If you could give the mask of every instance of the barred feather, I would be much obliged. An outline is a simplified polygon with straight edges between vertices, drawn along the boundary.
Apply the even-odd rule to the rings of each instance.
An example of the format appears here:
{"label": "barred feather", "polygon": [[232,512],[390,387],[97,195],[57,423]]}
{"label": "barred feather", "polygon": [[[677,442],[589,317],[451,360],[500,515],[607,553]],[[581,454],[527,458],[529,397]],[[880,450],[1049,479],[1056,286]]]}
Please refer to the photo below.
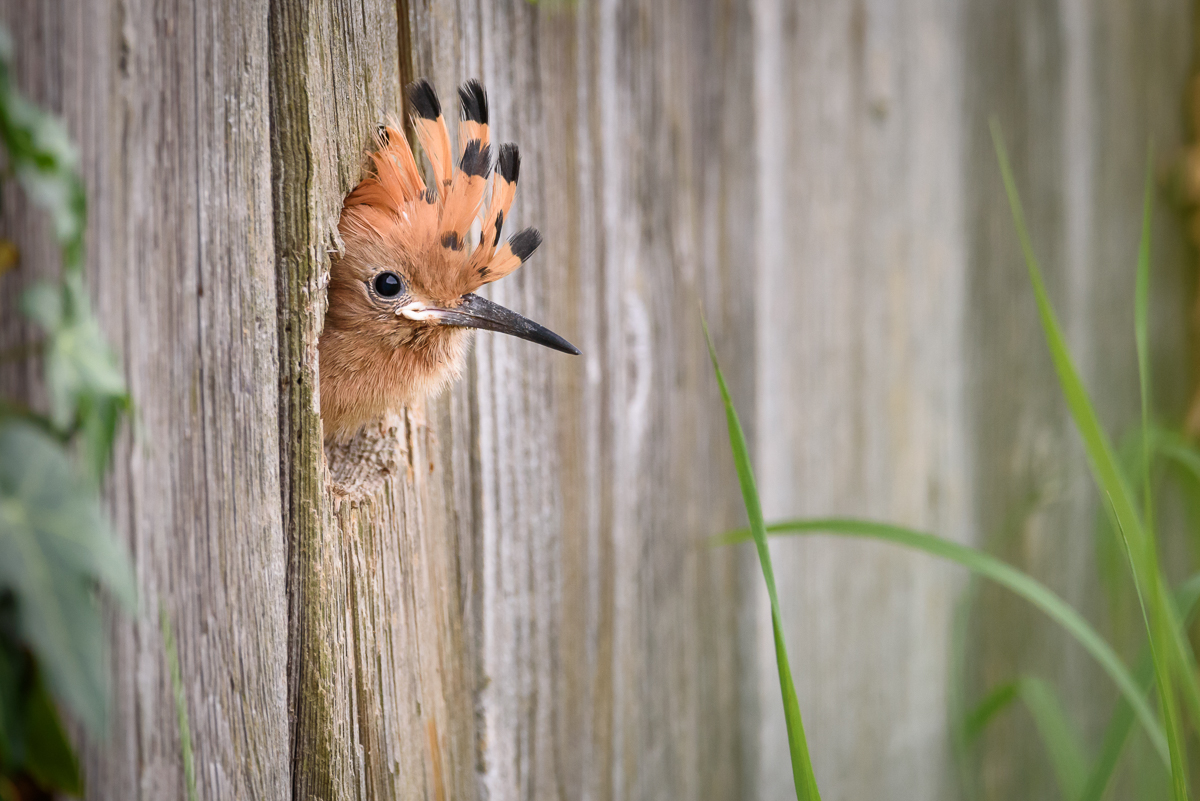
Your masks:
{"label": "barred feather", "polygon": [[414,126],[423,149],[430,160],[439,194],[444,198],[450,184],[453,167],[450,140],[440,102],[430,82],[425,79],[419,79],[409,86],[408,93],[414,112]]}
{"label": "barred feather", "polygon": [[[463,297],[485,284],[510,274],[528,259],[541,242],[540,232],[530,227],[504,240],[520,170],[520,152],[514,144],[499,145],[494,169],[486,91],[478,81],[469,81],[458,88],[460,118],[458,152],[453,151],[441,104],[429,81],[420,80],[407,87],[414,129],[431,167],[429,186],[400,125],[393,122],[379,128],[368,156],[366,174],[345,200],[339,225],[345,252],[332,263],[325,324],[319,343],[321,363],[321,414],[327,440],[341,442],[396,405],[438,390],[461,369],[468,329],[452,323],[437,323],[438,317],[466,303],[484,303],[483,299]],[[574,348],[544,329],[539,342],[570,353]],[[482,210],[479,240],[469,235]],[[386,296],[378,280],[391,272]]]}
{"label": "barred feather", "polygon": [[478,80],[472,79],[461,85],[458,90],[460,105],[460,124],[459,133],[460,149],[465,151],[470,141],[479,140],[486,147],[489,143],[488,116],[489,116],[487,96],[483,86]]}
{"label": "barred feather", "polygon": [[[506,242],[502,238],[505,221],[509,218],[520,170],[520,152],[515,144],[501,144],[494,173],[488,127],[487,93],[478,81],[468,81],[459,88],[461,152],[456,164],[452,159],[441,103],[429,82],[421,79],[406,90],[414,113],[414,127],[432,167],[433,182],[426,188],[416,160],[398,124],[392,122],[377,131],[374,151],[369,154],[370,171],[346,199],[341,226],[343,237],[371,238],[371,245],[390,249],[406,266],[413,284],[432,299],[448,302],[515,271],[540,243],[541,237],[534,228],[519,232]],[[478,242],[467,242],[472,225],[481,213],[490,179],[491,193],[482,217]]]}

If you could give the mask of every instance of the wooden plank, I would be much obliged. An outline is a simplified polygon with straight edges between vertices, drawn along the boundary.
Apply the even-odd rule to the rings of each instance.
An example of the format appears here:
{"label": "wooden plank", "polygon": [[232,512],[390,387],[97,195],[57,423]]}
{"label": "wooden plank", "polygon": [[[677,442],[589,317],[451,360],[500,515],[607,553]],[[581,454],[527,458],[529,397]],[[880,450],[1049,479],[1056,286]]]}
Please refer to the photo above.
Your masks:
{"label": "wooden plank", "polygon": [[[82,148],[91,202],[89,278],[139,404],[139,436],[123,440],[109,491],[113,510],[134,551],[145,604],[136,621],[114,623],[117,710],[110,745],[86,750],[91,797],[182,797],[181,750],[157,616],[160,602],[172,618],[179,644],[201,798],[785,798],[792,794],[774,663],[756,567],[745,550],[708,551],[704,538],[743,520],[696,310],[703,303],[755,449],[768,515],[847,513],[898,520],[997,549],[1085,608],[1098,600],[1090,554],[1093,503],[1044,354],[984,124],[993,110],[1003,121],[1053,293],[1108,423],[1125,426],[1135,411],[1129,292],[1145,140],[1173,149],[1190,45],[1182,2],[1011,4],[999,0],[829,3],[601,0],[560,3],[357,0],[206,3],[0,3],[17,39],[20,76],[32,95],[63,111]],[[519,142],[526,158],[513,223],[543,228],[543,252],[489,294],[559,331],[585,351],[577,360],[492,334],[479,337],[466,378],[449,395],[391,418],[352,449],[323,453],[316,351],[337,216],[376,121],[400,110],[400,86],[414,74],[431,76],[449,102],[456,82],[481,76],[491,92],[495,138]],[[945,744],[948,620],[960,580],[942,566],[877,546],[815,540],[776,548],[787,631],[819,779],[828,798],[949,798],[956,790]],[[1092,735],[1111,689],[1057,631],[998,596],[983,596],[972,681],[982,688],[1024,669],[1071,680],[1066,700]],[[993,732],[982,777],[991,797],[1034,797],[1052,784],[1028,723],[1014,717]],[[1166,215],[1159,222],[1155,342],[1168,355],[1186,314],[1182,241]],[[54,267],[43,224],[6,194],[3,220],[24,251],[25,267],[4,295]],[[0,364],[0,383],[39,399],[29,365]],[[1159,397],[1182,401],[1182,371],[1163,370]],[[0,342],[31,341],[23,325],[2,317]]]}
{"label": "wooden plank", "polygon": [[395,2],[349,0],[332,4],[278,0],[271,7],[273,151],[284,373],[290,391],[284,400],[285,473],[290,477],[285,505],[289,535],[290,667],[295,798],[474,798],[475,728],[471,653],[463,625],[457,538],[446,495],[455,477],[439,458],[438,428],[419,404],[324,460],[318,413],[316,344],[324,315],[324,287],[343,197],[360,178],[365,150],[375,125],[389,114],[401,114],[399,52],[407,52],[408,26],[398,27]]}
{"label": "wooden plank", "polygon": [[[1182,143],[1181,112],[1191,54],[1190,3],[1161,0],[1131,8],[1120,2],[1007,7],[999,3],[974,3],[965,17],[964,70],[971,102],[965,108],[968,265],[967,364],[973,365],[969,394],[976,536],[1103,622],[1119,646],[1136,647],[1129,634],[1141,626],[1130,596],[1131,618],[1115,621],[1098,577],[1096,529],[1103,502],[1094,492],[1059,394],[1040,334],[1011,225],[999,225],[1007,209],[984,119],[996,113],[1005,130],[1038,252],[1070,344],[1103,421],[1118,439],[1136,423],[1140,409],[1133,337],[1133,281],[1147,151],[1152,141],[1165,165]],[[982,596],[972,648],[977,662],[971,679],[982,689],[1024,671],[1055,680],[1084,734],[1098,742],[1114,692],[1108,679],[1054,627],[996,594]],[[1163,413],[1181,409],[1186,390],[1180,354],[1187,327],[1187,255],[1180,222],[1159,193],[1154,246],[1153,351],[1157,362],[1156,404]],[[981,783],[989,797],[1058,798],[1049,765],[1028,721],[1014,715],[1001,721],[985,741]],[[1109,565],[1122,565],[1125,557],[1110,542]],[[1137,797],[1135,788],[1118,788],[1113,797]]]}
{"label": "wooden plank", "polygon": [[[967,539],[971,493],[963,387],[964,249],[962,219],[959,34],[954,2],[793,3],[763,0],[755,8],[759,216],[758,357],[758,460],[767,518],[841,513],[901,522]],[[827,798],[948,798],[954,788],[946,739],[945,690],[950,613],[959,583],[945,566],[878,545],[823,540],[782,542],[773,547],[788,643],[819,785]],[[794,797],[769,619],[761,618],[758,687],[762,710],[760,799]],[[756,588],[752,602],[763,608],[763,592]]]}
{"label": "wooden plank", "polygon": [[[170,618],[177,640],[200,798],[284,798],[291,780],[286,731],[286,598],[277,441],[278,373],[267,104],[266,18],[253,3],[130,2],[5,3],[0,14],[12,27],[19,54],[21,79],[34,97],[62,111],[81,149],[90,202],[87,270],[105,330],[120,350],[137,410],[133,437],[126,427],[109,484],[110,505],[134,557],[142,602],[136,618],[114,622],[115,713],[107,746],[88,745],[85,760],[89,798],[185,798],[182,756],[174,698],[160,631],[160,609]],[[24,262],[26,274],[56,272],[53,259]]]}
{"label": "wooden plank", "polygon": [[[898,521],[999,551],[1083,608],[1103,616],[1092,553],[1097,504],[1045,348],[987,130],[988,115],[998,114],[1009,143],[1038,252],[1071,341],[1106,421],[1119,434],[1136,419],[1137,385],[1132,346],[1132,284],[1147,139],[1169,153],[1179,143],[1179,105],[1189,57],[1185,2],[1158,2],[1134,11],[1124,3],[874,2],[835,4],[762,0],[756,6],[761,216],[758,447],[768,517],[841,513]],[[945,741],[949,619],[959,582],[940,565],[883,546],[819,540],[778,544],[776,568],[817,775],[827,798],[955,797]],[[984,593],[967,645],[976,692],[1027,671],[1059,680],[1077,720],[1095,741],[1113,688],[1058,629],[999,591]],[[1044,750],[1025,715],[1010,715],[983,744],[986,798],[1057,798]],[[759,689],[764,717],[760,798],[792,797],[784,728],[771,661],[770,631],[761,629]],[[1156,243],[1156,342],[1178,349],[1186,301],[1180,233],[1164,214]],[[1175,366],[1158,395],[1174,405],[1183,389]]]}
{"label": "wooden plank", "polygon": [[477,338],[471,380],[453,394],[445,413],[458,425],[473,421],[474,495],[455,499],[461,520],[474,519],[468,606],[480,644],[480,779],[487,798],[742,798],[737,604],[741,575],[737,553],[707,550],[704,538],[742,519],[721,411],[698,322],[701,302],[710,316],[740,401],[753,410],[751,296],[752,126],[749,17],[736,3],[435,3],[413,8],[415,62],[446,94],[457,81],[481,75],[492,96],[494,139],[519,143],[524,161],[513,225],[539,225],[547,243],[522,271],[490,288],[491,296],[557,329],[585,351],[578,361],[496,335]]}

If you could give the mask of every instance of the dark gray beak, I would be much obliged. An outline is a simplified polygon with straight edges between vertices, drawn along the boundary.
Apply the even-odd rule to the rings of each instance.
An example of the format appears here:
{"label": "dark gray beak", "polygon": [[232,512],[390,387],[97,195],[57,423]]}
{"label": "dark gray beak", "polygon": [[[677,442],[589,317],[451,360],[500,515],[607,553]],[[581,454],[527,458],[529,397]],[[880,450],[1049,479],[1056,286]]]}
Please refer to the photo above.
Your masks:
{"label": "dark gray beak", "polygon": [[456,308],[439,310],[436,314],[438,321],[446,325],[494,331],[507,334],[542,345],[561,352],[576,355],[581,353],[577,348],[555,333],[515,312],[473,293],[463,295],[462,302]]}

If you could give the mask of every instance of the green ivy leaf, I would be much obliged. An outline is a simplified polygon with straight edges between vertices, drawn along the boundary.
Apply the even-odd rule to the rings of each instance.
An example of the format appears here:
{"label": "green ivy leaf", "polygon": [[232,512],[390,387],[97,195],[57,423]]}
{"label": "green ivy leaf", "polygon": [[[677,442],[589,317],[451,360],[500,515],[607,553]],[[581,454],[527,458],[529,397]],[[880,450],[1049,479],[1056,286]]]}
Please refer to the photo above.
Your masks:
{"label": "green ivy leaf", "polygon": [[[104,435],[102,430],[94,430],[88,438],[88,444],[111,444],[117,418],[109,410],[128,407],[128,401],[124,378],[115,357],[107,346],[97,320],[91,312],[81,276],[68,273],[61,288],[46,284],[34,285],[22,297],[22,310],[47,333],[43,351],[50,420],[59,431],[66,432],[74,425],[81,409],[99,411],[104,419],[92,422],[100,426],[111,417],[113,430]],[[109,453],[106,449],[88,460],[103,465]]]}
{"label": "green ivy leaf", "polygon": [[40,677],[36,681],[26,707],[25,732],[27,748],[24,770],[44,789],[61,791],[73,795],[82,795],[83,787],[78,764],[54,703]]}
{"label": "green ivy leaf", "polygon": [[[4,636],[3,625],[8,620],[0,620],[0,776],[10,773],[15,767],[18,752],[22,748],[21,717],[19,713],[23,694],[21,686],[20,666],[23,661],[11,639]],[[0,618],[8,618],[11,613],[11,597],[6,597],[0,604]]]}
{"label": "green ivy leaf", "polygon": [[62,122],[22,96],[15,87],[10,70],[12,54],[11,40],[5,30],[0,35],[0,137],[7,151],[8,165],[30,198],[50,214],[57,239],[63,248],[65,264],[71,271],[78,271],[82,263],[82,245],[86,216],[86,193],[78,172],[79,156]]}
{"label": "green ivy leaf", "polygon": [[22,421],[0,422],[0,506],[0,590],[14,593],[17,634],[28,643],[54,694],[65,703],[91,731],[99,733],[106,723],[108,689],[103,626],[97,605],[95,587],[97,581],[131,610],[135,603],[135,581],[127,558],[111,534],[94,489],[78,476],[62,444],[32,425]]}

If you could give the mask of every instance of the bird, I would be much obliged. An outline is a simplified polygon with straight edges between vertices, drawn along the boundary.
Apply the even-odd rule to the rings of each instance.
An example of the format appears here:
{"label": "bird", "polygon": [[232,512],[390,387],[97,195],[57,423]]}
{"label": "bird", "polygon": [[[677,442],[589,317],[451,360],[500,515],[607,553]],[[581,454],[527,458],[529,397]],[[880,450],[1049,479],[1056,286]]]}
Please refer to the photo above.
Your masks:
{"label": "bird", "polygon": [[[474,293],[479,287],[507,276],[527,261],[543,240],[537,228],[524,228],[501,242],[502,232],[513,202],[522,160],[516,144],[500,144],[493,164],[486,89],[475,79],[459,86],[459,158],[452,158],[451,141],[438,95],[429,80],[418,79],[406,88],[418,141],[430,163],[432,183],[427,187],[411,147],[394,119],[377,127],[362,181],[345,197],[338,227],[343,246],[330,268],[326,316],[318,344],[320,411],[326,443],[345,443],[370,423],[411,402],[437,394],[461,374],[472,328],[505,333],[569,354],[581,354],[574,345],[534,321]],[[478,218],[481,232],[472,248],[467,241]],[[483,205],[490,178],[490,196]]]}

